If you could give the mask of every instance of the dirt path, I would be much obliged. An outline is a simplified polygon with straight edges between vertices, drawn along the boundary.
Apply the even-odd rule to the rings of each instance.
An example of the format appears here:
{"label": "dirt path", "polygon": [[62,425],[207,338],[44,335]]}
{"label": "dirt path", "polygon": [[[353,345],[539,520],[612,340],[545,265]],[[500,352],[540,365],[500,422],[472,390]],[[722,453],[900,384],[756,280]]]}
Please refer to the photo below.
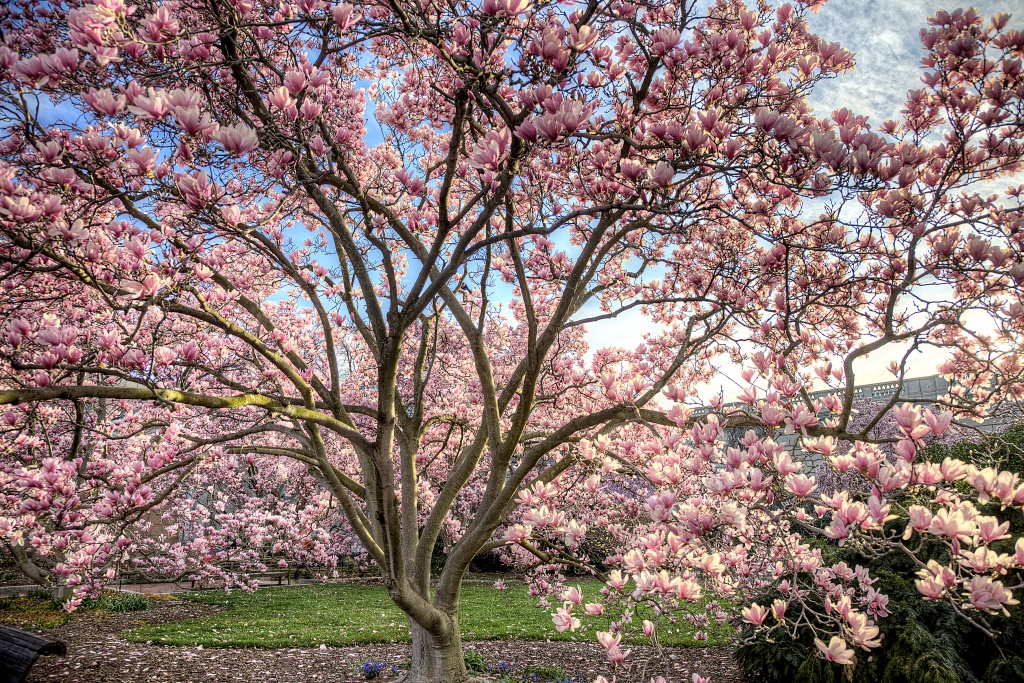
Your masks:
{"label": "dirt path", "polygon": [[[147,623],[159,623],[214,613],[218,608],[181,601],[162,601],[147,611],[125,614],[79,614],[69,623],[45,631],[67,643],[69,652],[65,658],[41,657],[29,678],[29,683],[351,683],[367,680],[358,669],[366,661],[385,662],[388,667],[378,681],[386,683],[399,677],[391,668],[409,659],[408,644],[387,644],[336,648],[252,649],[224,649],[193,647],[152,646],[126,642],[117,636],[122,630]],[[554,665],[573,676],[576,683],[592,681],[597,675],[610,676],[601,647],[595,643],[485,641],[468,643],[466,649],[475,649],[491,664],[501,661],[517,663],[509,678],[522,682],[524,667],[531,664]],[[742,680],[727,648],[667,648],[662,659],[641,671],[636,665],[651,653],[647,648],[635,647],[627,662],[633,661],[635,669],[618,674],[618,682],[649,680],[654,675],[665,675],[670,683],[690,683],[693,672],[712,677],[713,683],[738,683]]]}

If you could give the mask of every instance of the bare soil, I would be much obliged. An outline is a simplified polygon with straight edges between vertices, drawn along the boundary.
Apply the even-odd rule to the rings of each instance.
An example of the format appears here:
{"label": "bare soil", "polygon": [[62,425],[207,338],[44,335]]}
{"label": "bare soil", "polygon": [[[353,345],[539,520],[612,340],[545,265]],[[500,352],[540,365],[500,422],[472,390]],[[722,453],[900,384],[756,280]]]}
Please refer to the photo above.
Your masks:
{"label": "bare soil", "polygon": [[[332,648],[255,649],[228,649],[158,646],[130,643],[119,638],[120,631],[136,626],[202,616],[219,611],[217,607],[176,600],[160,600],[147,611],[123,614],[77,613],[68,623],[39,631],[67,643],[68,656],[40,658],[28,678],[29,683],[351,683],[368,680],[360,669],[364,662],[383,662],[388,666],[376,681],[386,683],[398,680],[402,672],[393,667],[406,663],[410,655],[409,644],[387,644]],[[612,678],[601,647],[595,643],[500,641],[467,642],[466,648],[476,650],[492,665],[500,661],[514,663],[509,679],[532,683],[532,677],[523,677],[527,665],[555,665],[580,683],[592,681],[598,674]],[[617,683],[647,681],[661,674],[671,683],[690,683],[693,672],[709,677],[716,683],[743,683],[729,648],[665,648],[659,655],[650,648],[633,647],[625,668],[618,672]],[[483,676],[496,680],[497,675]]]}

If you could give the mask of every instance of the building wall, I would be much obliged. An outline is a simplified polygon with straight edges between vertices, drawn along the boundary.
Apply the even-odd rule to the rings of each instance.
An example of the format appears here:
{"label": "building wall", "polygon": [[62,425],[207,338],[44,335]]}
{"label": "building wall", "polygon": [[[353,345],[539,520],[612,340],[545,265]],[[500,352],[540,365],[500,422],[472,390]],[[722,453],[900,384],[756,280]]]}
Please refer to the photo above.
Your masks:
{"label": "building wall", "polygon": [[[948,393],[950,383],[938,375],[923,377],[905,379],[899,395],[900,400],[935,401]],[[889,401],[900,387],[897,381],[854,386],[854,401]],[[804,454],[796,445],[797,435],[781,435],[777,440],[794,450],[794,455],[802,460],[808,469],[812,469],[823,462],[819,454]],[[981,430],[987,432],[999,431],[1007,426],[1006,420],[991,417],[979,424]],[[833,394],[841,394],[845,392],[845,387],[811,392],[810,397],[814,400]],[[730,442],[739,440],[748,428],[737,428],[731,430],[727,429],[726,439]],[[735,402],[724,405],[724,409],[738,409],[750,410],[746,404]],[[699,417],[711,413],[710,408],[701,407],[693,410],[693,415]]]}

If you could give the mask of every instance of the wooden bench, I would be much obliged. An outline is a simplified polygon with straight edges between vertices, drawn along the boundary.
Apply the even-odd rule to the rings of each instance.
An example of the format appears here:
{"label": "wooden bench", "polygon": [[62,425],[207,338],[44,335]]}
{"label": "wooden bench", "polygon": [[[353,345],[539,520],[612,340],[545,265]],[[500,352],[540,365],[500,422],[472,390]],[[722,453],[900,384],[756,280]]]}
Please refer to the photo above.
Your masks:
{"label": "wooden bench", "polygon": [[[249,572],[245,574],[251,578],[255,578],[258,584],[260,579],[272,580],[277,578],[277,585],[282,585],[282,580],[287,580],[289,585],[291,585],[291,572],[288,570],[280,571],[256,572]],[[190,590],[196,590],[196,579],[190,579]]]}
{"label": "wooden bench", "polygon": [[269,571],[260,573],[253,575],[257,578],[257,582],[261,578],[271,579],[276,578],[277,580],[277,585],[282,585],[282,580],[287,578],[290,586],[290,576],[288,571]]}
{"label": "wooden bench", "polygon": [[[254,580],[258,583],[262,580],[270,582],[276,579],[277,585],[281,585],[286,581],[290,586],[293,578],[298,579],[299,571],[305,568],[305,566],[296,567],[290,566],[283,568],[270,568],[278,566],[277,561],[281,558],[270,556],[260,557],[260,562],[269,568],[262,572],[251,569],[243,569],[238,561],[230,560],[218,562],[218,566],[225,571],[241,573]],[[196,581],[193,577],[190,581],[190,589],[196,589]]]}
{"label": "wooden bench", "polygon": [[4,625],[0,625],[0,683],[24,683],[32,666],[40,655],[66,655],[66,646],[63,642]]}

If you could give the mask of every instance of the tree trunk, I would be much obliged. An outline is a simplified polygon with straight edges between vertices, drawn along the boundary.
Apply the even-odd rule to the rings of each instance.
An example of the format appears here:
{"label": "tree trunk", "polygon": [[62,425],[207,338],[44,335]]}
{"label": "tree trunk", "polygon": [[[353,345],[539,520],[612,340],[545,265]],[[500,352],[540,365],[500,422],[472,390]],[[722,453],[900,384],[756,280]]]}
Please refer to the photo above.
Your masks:
{"label": "tree trunk", "polygon": [[457,617],[451,617],[452,622],[448,637],[439,638],[411,619],[410,624],[412,640],[412,666],[403,683],[463,683],[469,679],[465,665]]}
{"label": "tree trunk", "polygon": [[14,559],[18,568],[26,578],[44,588],[48,589],[52,588],[52,574],[41,567],[37,566],[27,554],[21,546],[4,543],[4,545],[10,553]]}

